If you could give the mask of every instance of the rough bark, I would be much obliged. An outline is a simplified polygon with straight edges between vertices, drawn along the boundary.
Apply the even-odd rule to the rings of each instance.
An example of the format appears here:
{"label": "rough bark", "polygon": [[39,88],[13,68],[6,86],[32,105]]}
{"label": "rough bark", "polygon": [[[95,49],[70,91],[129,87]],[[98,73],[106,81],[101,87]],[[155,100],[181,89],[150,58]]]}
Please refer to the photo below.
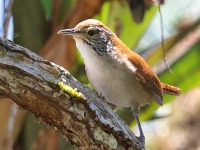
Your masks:
{"label": "rough bark", "polygon": [[9,98],[22,108],[30,111],[40,120],[53,127],[55,130],[60,132],[66,140],[72,143],[78,149],[105,149],[117,149],[121,150],[136,149],[143,149],[144,145],[140,142],[126,124],[118,118],[101,98],[89,88],[81,84],[74,78],[70,74],[70,73],[63,68],[55,64],[45,60],[27,49],[15,44],[10,41],[6,40],[0,38],[0,98]]}

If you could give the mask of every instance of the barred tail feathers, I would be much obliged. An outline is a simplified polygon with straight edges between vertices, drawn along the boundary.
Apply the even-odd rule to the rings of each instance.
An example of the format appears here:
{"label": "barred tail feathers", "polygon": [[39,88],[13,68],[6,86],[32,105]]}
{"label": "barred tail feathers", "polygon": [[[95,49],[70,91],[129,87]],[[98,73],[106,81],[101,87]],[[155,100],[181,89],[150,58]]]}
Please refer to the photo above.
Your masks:
{"label": "barred tail feathers", "polygon": [[168,94],[177,96],[181,94],[181,89],[177,87],[170,85],[162,83],[162,86],[163,92]]}

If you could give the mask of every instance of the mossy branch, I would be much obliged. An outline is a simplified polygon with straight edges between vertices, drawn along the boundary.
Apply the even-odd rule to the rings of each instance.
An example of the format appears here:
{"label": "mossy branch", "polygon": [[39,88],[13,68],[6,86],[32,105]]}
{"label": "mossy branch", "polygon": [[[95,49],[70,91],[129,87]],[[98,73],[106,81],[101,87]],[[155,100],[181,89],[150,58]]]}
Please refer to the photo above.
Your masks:
{"label": "mossy branch", "polygon": [[60,66],[57,65],[44,59],[25,48],[15,44],[7,40],[0,38],[0,98],[9,98],[21,107],[31,112],[36,116],[40,118],[45,122],[59,131],[67,141],[71,142],[78,149],[93,149],[97,150],[104,149],[118,149],[122,150],[135,149],[141,149],[144,147],[125,123],[118,118],[101,98],[89,88],[81,84],[74,78],[70,74],[70,73]]}

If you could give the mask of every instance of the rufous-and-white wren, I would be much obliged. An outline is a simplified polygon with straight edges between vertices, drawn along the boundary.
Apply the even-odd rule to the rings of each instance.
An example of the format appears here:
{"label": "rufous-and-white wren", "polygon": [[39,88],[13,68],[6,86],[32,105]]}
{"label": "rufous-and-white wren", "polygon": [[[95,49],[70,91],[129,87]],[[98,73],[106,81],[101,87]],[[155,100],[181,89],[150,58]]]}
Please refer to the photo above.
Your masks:
{"label": "rufous-and-white wren", "polygon": [[105,97],[106,100],[113,104],[117,106],[124,107],[131,107],[135,118],[138,124],[139,129],[140,133],[140,137],[144,140],[144,136],[139,120],[138,116],[140,111],[140,107],[149,103],[153,97],[159,105],[163,105],[163,93],[167,93],[171,95],[180,95],[180,89],[176,87],[162,83],[157,76],[151,69],[144,59],[136,53],[130,50],[110,29],[98,20],[89,19],[81,22],[72,29],[68,29],[60,30],[57,34],[69,35],[73,37],[76,42],[76,45],[80,52],[84,60],[87,76],[90,82],[96,91],[100,94]]}

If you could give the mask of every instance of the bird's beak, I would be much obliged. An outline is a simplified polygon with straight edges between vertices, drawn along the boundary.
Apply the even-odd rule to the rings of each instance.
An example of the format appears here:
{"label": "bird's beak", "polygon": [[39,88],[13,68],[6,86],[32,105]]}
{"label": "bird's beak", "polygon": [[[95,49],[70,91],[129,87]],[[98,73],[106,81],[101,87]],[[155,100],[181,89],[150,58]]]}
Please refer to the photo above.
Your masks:
{"label": "bird's beak", "polygon": [[58,30],[57,34],[67,35],[74,36],[72,37],[76,36],[80,36],[80,32],[76,31],[73,29],[64,29],[59,31]]}

